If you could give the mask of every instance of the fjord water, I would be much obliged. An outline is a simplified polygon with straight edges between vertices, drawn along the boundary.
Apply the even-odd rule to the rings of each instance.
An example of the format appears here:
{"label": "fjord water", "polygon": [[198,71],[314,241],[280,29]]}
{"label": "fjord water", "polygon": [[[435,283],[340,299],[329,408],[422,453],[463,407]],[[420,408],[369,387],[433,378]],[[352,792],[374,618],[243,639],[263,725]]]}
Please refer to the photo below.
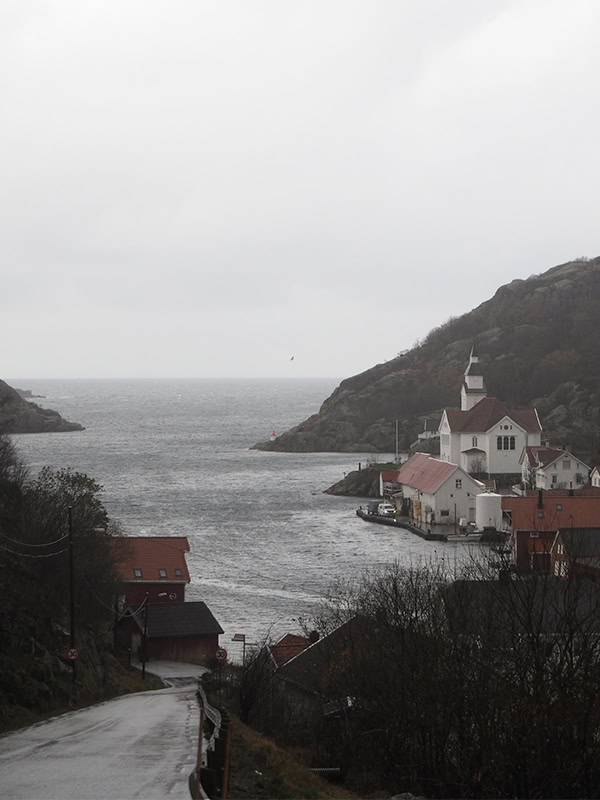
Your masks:
{"label": "fjord water", "polygon": [[187,535],[191,550],[187,558],[192,580],[185,598],[206,601],[226,632],[222,640],[235,659],[239,645],[230,643],[232,633],[246,633],[248,641],[256,641],[271,629],[274,634],[298,629],[297,618],[309,616],[334,580],[351,578],[396,559],[406,562],[438,557],[439,544],[426,542],[408,532],[365,523],[353,514],[359,500],[325,495],[323,491],[369,457],[364,454],[262,452],[250,449],[254,442],[266,440],[274,429],[279,434],[316,412],[338,383],[338,379],[258,380],[33,380],[25,382],[21,379],[13,383],[46,397],[35,401],[86,427],[84,432],[18,435],[13,438],[33,473],[43,466],[70,467],[94,477],[104,487],[103,500],[111,517],[120,521],[126,535]]}

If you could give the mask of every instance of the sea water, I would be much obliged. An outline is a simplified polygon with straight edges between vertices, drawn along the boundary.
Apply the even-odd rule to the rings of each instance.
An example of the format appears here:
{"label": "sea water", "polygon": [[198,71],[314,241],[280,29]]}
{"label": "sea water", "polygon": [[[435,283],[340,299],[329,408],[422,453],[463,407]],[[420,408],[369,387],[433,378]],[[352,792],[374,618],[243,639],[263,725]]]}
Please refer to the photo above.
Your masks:
{"label": "sea water", "polygon": [[414,563],[450,556],[447,545],[424,541],[407,531],[365,523],[353,513],[361,500],[325,495],[324,490],[374,454],[276,453],[249,449],[257,442],[267,440],[273,431],[281,433],[315,413],[340,380],[336,379],[260,380],[19,380],[12,383],[46,397],[35,401],[86,427],[84,432],[17,435],[14,439],[21,454],[33,472],[46,465],[74,468],[95,478],[103,487],[103,501],[111,517],[119,521],[127,535],[188,536],[191,552],[186,556],[192,580],[185,594],[188,600],[205,600],[226,633],[220,639],[234,658],[239,658],[239,644],[230,642],[233,634],[244,633],[249,643],[301,629],[298,620],[310,617],[336,579],[356,580],[366,570],[377,569],[395,560]]}

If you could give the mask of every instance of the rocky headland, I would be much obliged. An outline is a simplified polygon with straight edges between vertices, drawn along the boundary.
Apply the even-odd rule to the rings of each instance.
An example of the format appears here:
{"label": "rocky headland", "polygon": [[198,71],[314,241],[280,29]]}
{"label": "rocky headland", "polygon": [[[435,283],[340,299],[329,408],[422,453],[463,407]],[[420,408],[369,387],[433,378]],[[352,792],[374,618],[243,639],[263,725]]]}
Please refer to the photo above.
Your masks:
{"label": "rocky headland", "polygon": [[389,453],[395,451],[395,426],[398,419],[400,449],[408,450],[424,426],[424,420],[439,413],[445,407],[456,408],[465,367],[472,345],[476,345],[490,397],[494,395],[513,407],[536,406],[547,437],[556,443],[565,443],[590,461],[596,461],[600,444],[600,338],[598,334],[598,309],[600,305],[600,257],[592,259],[578,259],[522,280],[515,280],[499,288],[493,297],[465,315],[447,320],[409,350],[358,375],[345,379],[324,402],[319,412],[273,440],[256,444],[257,449],[276,451],[313,452],[327,451]]}
{"label": "rocky headland", "polygon": [[4,381],[0,380],[0,433],[26,433],[83,431],[84,427],[80,424],[67,421],[56,411],[43,408],[36,404],[25,399],[19,392]]}

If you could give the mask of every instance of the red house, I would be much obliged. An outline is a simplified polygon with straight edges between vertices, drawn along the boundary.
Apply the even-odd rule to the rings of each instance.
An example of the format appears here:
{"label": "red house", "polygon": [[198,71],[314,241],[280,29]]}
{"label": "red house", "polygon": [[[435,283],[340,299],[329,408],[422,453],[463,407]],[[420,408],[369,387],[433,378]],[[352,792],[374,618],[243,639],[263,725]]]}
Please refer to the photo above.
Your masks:
{"label": "red house", "polygon": [[554,569],[551,553],[557,530],[561,529],[580,528],[591,529],[600,528],[600,496],[597,491],[592,492],[589,488],[578,490],[541,490],[529,493],[525,496],[506,496],[502,498],[503,517],[512,530],[513,561],[518,569],[550,572]]}
{"label": "red house", "polygon": [[130,648],[134,657],[142,658],[145,649],[147,660],[156,659],[200,664],[208,658],[214,657],[219,645],[219,637],[223,630],[206,604],[200,601],[184,603],[173,602],[169,603],[146,604],[141,608],[129,608],[119,621],[117,628],[117,641],[123,648]]}
{"label": "red house", "polygon": [[137,606],[145,600],[148,594],[148,602],[152,604],[160,603],[181,602],[185,601],[185,586],[191,581],[184,554],[190,550],[187,537],[154,536],[156,537],[114,537],[114,541],[116,563],[121,585],[121,593],[127,605]]}

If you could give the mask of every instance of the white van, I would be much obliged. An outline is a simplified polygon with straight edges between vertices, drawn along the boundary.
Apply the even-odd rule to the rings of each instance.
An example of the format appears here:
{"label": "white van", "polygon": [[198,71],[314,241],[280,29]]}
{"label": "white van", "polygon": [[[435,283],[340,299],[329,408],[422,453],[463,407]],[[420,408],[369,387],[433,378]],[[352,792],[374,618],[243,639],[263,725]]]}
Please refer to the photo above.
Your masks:
{"label": "white van", "polygon": [[379,503],[377,513],[380,515],[388,516],[392,516],[396,514],[396,507],[390,503],[384,502],[386,503]]}

